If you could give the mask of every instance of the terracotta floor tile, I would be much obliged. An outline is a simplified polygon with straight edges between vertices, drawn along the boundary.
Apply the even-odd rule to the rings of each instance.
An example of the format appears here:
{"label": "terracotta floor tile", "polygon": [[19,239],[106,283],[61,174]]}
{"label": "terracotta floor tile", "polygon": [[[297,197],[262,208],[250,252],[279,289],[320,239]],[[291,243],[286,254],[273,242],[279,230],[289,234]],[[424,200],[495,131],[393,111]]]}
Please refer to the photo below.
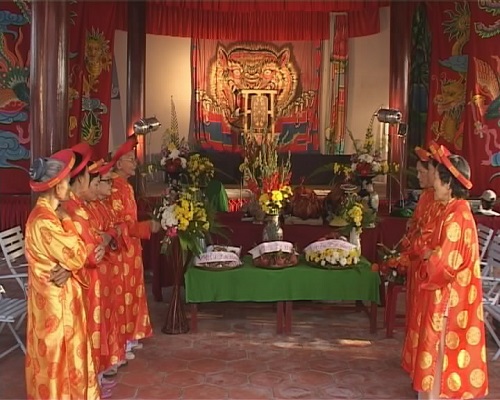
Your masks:
{"label": "terracotta floor tile", "polygon": [[210,359],[199,359],[194,361],[190,361],[188,365],[188,369],[194,371],[202,373],[206,373],[206,374],[219,372],[226,369],[226,362],[216,359]]}
{"label": "terracotta floor tile", "polygon": [[310,371],[304,371],[296,372],[292,373],[291,380],[295,383],[303,385],[317,386],[321,386],[329,384],[332,382],[332,376],[326,373],[318,371],[308,370]]}
{"label": "terracotta floor tile", "polygon": [[210,358],[212,358],[225,361],[233,361],[237,360],[246,359],[247,358],[247,354],[245,350],[234,349],[230,348],[225,348],[221,349],[211,349],[210,354]]}
{"label": "terracotta floor tile", "polygon": [[332,373],[349,370],[349,363],[345,359],[335,358],[337,359],[314,358],[308,362],[309,366],[311,370],[320,371],[328,373]]}
{"label": "terracotta floor tile", "polygon": [[266,388],[249,385],[242,385],[244,386],[239,386],[228,388],[228,398],[238,400],[250,400],[273,399],[273,393],[271,388]]}
{"label": "terracotta floor tile", "polygon": [[112,389],[112,399],[135,399],[139,388],[127,385],[126,385],[122,383],[118,383],[118,385]]}
{"label": "terracotta floor tile", "polygon": [[171,372],[183,370],[187,369],[188,365],[188,361],[175,358],[171,357],[172,356],[168,356],[160,359],[155,359],[152,363],[157,370],[165,372]]}
{"label": "terracotta floor tile", "polygon": [[273,387],[281,383],[290,381],[290,375],[285,373],[274,371],[265,371],[259,372],[250,375],[250,381],[253,385],[267,387]]}
{"label": "terracotta floor tile", "polygon": [[227,398],[227,391],[225,388],[207,384],[200,384],[202,385],[191,386],[183,390],[183,397],[185,400],[190,399],[196,400],[197,399],[215,399],[219,400]]}
{"label": "terracotta floor tile", "polygon": [[337,386],[339,383],[335,384],[329,385],[318,390],[318,397],[326,399],[343,399],[347,400],[362,399],[362,392],[358,388],[354,387],[349,387]]}
{"label": "terracotta floor tile", "polygon": [[173,349],[170,353],[170,355],[174,358],[191,361],[189,360],[195,360],[204,358],[209,357],[210,353],[210,349],[197,349],[194,352],[192,348],[185,348],[183,349]]}
{"label": "terracotta floor tile", "polygon": [[164,382],[167,384],[181,387],[185,387],[199,384],[204,382],[204,375],[197,372],[191,371],[175,371],[177,372],[168,373],[165,378]]}
{"label": "terracotta floor tile", "polygon": [[318,394],[314,387],[308,386],[304,386],[297,382],[285,382],[280,384],[273,387],[274,399],[318,399]]}
{"label": "terracotta floor tile", "polygon": [[227,370],[221,372],[213,374],[207,375],[205,379],[206,383],[215,385],[223,387],[235,386],[236,385],[240,386],[249,383],[249,379],[247,374],[242,373],[238,373]]}
{"label": "terracotta floor tile", "polygon": [[153,385],[157,385],[163,383],[165,379],[165,372],[156,370],[157,369],[150,368],[146,369],[130,372],[126,372],[120,373],[120,382],[129,386],[136,387],[148,386]]}
{"label": "terracotta floor tile", "polygon": [[268,370],[268,365],[260,361],[251,359],[246,359],[244,360],[239,360],[231,362],[228,362],[227,366],[228,370],[231,370],[237,372],[248,373],[252,373],[264,371]]}
{"label": "terracotta floor tile", "polygon": [[151,399],[180,399],[182,395],[182,389],[171,385],[162,384],[158,385],[150,386],[139,388],[138,392],[136,396],[137,399],[142,399],[146,400]]}

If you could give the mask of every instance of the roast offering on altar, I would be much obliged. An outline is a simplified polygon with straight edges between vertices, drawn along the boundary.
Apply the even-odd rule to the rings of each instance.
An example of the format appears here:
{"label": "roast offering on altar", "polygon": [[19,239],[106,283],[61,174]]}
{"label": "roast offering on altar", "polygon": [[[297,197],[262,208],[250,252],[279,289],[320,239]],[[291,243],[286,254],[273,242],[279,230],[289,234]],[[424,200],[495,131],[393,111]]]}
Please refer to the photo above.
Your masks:
{"label": "roast offering on altar", "polygon": [[284,268],[293,266],[298,263],[298,255],[292,243],[283,241],[271,241],[269,242],[263,242],[249,251],[252,257],[254,266],[263,268],[276,269]]}
{"label": "roast offering on altar", "polygon": [[304,250],[305,257],[307,262],[314,266],[321,267],[327,269],[340,269],[349,268],[355,265],[359,262],[360,252],[356,245],[350,243],[343,239],[328,239],[314,242],[307,246]]}

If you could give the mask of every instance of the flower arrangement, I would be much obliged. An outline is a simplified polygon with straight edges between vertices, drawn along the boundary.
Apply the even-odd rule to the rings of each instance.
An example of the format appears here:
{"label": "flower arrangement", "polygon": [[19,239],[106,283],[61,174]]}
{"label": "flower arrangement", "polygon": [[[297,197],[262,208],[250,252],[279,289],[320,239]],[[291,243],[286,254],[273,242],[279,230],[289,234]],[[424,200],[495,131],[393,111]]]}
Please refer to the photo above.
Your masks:
{"label": "flower arrangement", "polygon": [[359,202],[356,195],[350,193],[344,200],[341,206],[340,217],[347,223],[346,227],[350,230],[354,228],[359,235],[363,228],[371,225],[375,222],[376,216],[375,212],[363,206],[363,204]]}
{"label": "flower arrangement", "polygon": [[203,250],[201,243],[207,236],[213,227],[213,213],[208,207],[207,203],[199,196],[197,188],[189,188],[178,191],[172,188],[168,188],[163,197],[161,206],[155,210],[154,215],[160,221],[165,234],[162,244],[161,252],[166,253],[169,249],[174,239],[178,237],[183,252],[189,251],[196,255],[200,254]]}
{"label": "flower arrangement", "polygon": [[178,123],[175,106],[172,97],[171,102],[171,127],[165,131],[163,135],[163,141],[161,149],[161,156],[160,165],[170,174],[178,174],[187,168],[187,158],[190,151],[190,147],[185,138],[180,138],[179,135]]}
{"label": "flower arrangement", "polygon": [[333,164],[334,182],[339,181],[343,182],[349,179],[352,172],[352,170],[351,166],[345,164],[335,163]]}
{"label": "flower arrangement", "polygon": [[280,210],[288,203],[290,199],[293,194],[292,190],[290,186],[286,185],[277,190],[272,190],[269,192],[264,192],[260,195],[259,200],[262,209],[266,214],[271,215],[275,215],[279,214]]}
{"label": "flower arrangement", "polygon": [[396,163],[389,164],[382,156],[382,150],[386,146],[376,147],[373,132],[373,126],[375,115],[373,115],[368,126],[363,143],[358,140],[354,139],[352,132],[348,128],[347,131],[353,143],[355,149],[355,153],[352,157],[351,162],[351,169],[352,173],[360,177],[371,177],[379,175],[384,175],[390,173],[397,172],[400,166]]}
{"label": "flower arrangement", "polygon": [[343,267],[349,267],[358,263],[360,255],[359,250],[356,248],[349,250],[338,248],[326,248],[322,250],[309,250],[305,251],[305,257],[306,261],[319,265],[325,268],[332,268],[340,266]]}
{"label": "flower arrangement", "polygon": [[279,145],[279,141],[278,136],[268,133],[261,135],[255,135],[251,132],[245,135],[245,150],[244,161],[240,166],[245,184],[259,201],[260,205],[273,212],[279,211],[284,205],[284,200],[289,198],[291,192],[290,187],[291,171],[290,154],[284,159],[280,160],[278,155]]}
{"label": "flower arrangement", "polygon": [[214,166],[210,159],[199,154],[194,154],[189,157],[187,164],[187,169],[190,180],[191,183],[196,187],[206,186],[210,180],[214,177]]}
{"label": "flower arrangement", "polygon": [[379,242],[379,254],[381,261],[380,265],[376,264],[372,265],[372,269],[379,272],[384,277],[386,281],[402,285],[406,283],[407,267],[400,262],[400,258],[401,256],[400,252],[397,248],[399,244],[394,247],[396,248],[390,249]]}

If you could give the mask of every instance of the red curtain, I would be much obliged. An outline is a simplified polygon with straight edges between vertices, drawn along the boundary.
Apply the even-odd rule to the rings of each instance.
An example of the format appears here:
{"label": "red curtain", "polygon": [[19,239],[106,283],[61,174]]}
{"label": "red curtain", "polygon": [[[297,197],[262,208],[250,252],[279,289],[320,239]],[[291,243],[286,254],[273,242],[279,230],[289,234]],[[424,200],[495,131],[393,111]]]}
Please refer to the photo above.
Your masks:
{"label": "red curtain", "polygon": [[348,12],[351,26],[349,33],[350,37],[363,36],[379,32],[379,8],[381,4],[377,1],[333,2],[326,1],[308,2],[297,1],[267,2],[184,1],[180,2],[147,2],[146,23],[148,33],[162,35],[188,37],[204,39],[259,41],[298,41],[303,40],[308,41],[329,39],[329,12]]}
{"label": "red curtain", "polygon": [[317,151],[319,147],[318,122],[318,113],[321,55],[320,42],[236,42],[198,39],[194,41],[192,53],[193,79],[193,87],[195,91],[195,135],[202,148],[220,151],[240,152],[240,132],[243,126],[243,100],[242,89],[277,89],[275,132],[281,132],[281,140],[284,150],[295,152]]}
{"label": "red curtain", "polygon": [[109,142],[109,129],[114,32],[117,27],[123,26],[123,21],[117,17],[118,4],[114,2],[79,2],[71,5],[70,9],[71,27],[69,32],[70,64],[69,95],[70,99],[68,144],[73,145],[81,141],[87,142],[94,148],[94,159],[107,157]]}
{"label": "red curtain", "polygon": [[2,15],[2,30],[0,34],[0,138],[0,194],[17,194],[30,193],[28,172],[30,157],[29,114],[29,88],[28,84],[30,71],[29,58],[31,26],[29,21],[30,15],[29,3],[23,1],[15,2],[1,2],[0,11]]}
{"label": "red curtain", "polygon": [[464,120],[463,139],[463,154],[471,166],[473,187],[472,193],[479,195],[486,189],[490,188],[500,193],[500,179],[495,179],[490,183],[490,177],[495,173],[500,172],[500,61],[498,55],[500,47],[500,34],[491,35],[492,30],[498,22],[497,10],[485,3],[481,6],[476,2],[471,2],[470,7],[470,39],[468,47],[468,62],[467,85],[465,100],[466,104]]}

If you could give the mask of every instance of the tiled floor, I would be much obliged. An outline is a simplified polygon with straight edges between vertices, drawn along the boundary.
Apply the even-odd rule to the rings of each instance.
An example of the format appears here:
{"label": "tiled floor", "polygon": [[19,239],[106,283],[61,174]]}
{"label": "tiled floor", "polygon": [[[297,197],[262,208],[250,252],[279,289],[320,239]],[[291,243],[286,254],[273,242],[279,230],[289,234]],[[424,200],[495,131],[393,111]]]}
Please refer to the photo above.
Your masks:
{"label": "tiled floor", "polygon": [[[381,328],[376,335],[369,334],[366,314],[311,307],[306,311],[294,311],[294,330],[291,336],[275,335],[275,316],[271,305],[233,304],[206,305],[199,308],[199,334],[167,335],[160,332],[167,304],[150,301],[150,307],[156,335],[144,341],[144,348],[136,352],[136,358],[120,370],[117,378],[119,382],[113,393],[113,399],[412,399],[416,398],[408,378],[400,367],[401,332],[397,332],[394,339],[386,339]],[[0,361],[0,399],[25,399],[23,354],[18,350]],[[490,399],[500,398],[500,371],[497,367],[498,362],[490,362]],[[0,334],[0,349],[6,345],[7,331]]]}

